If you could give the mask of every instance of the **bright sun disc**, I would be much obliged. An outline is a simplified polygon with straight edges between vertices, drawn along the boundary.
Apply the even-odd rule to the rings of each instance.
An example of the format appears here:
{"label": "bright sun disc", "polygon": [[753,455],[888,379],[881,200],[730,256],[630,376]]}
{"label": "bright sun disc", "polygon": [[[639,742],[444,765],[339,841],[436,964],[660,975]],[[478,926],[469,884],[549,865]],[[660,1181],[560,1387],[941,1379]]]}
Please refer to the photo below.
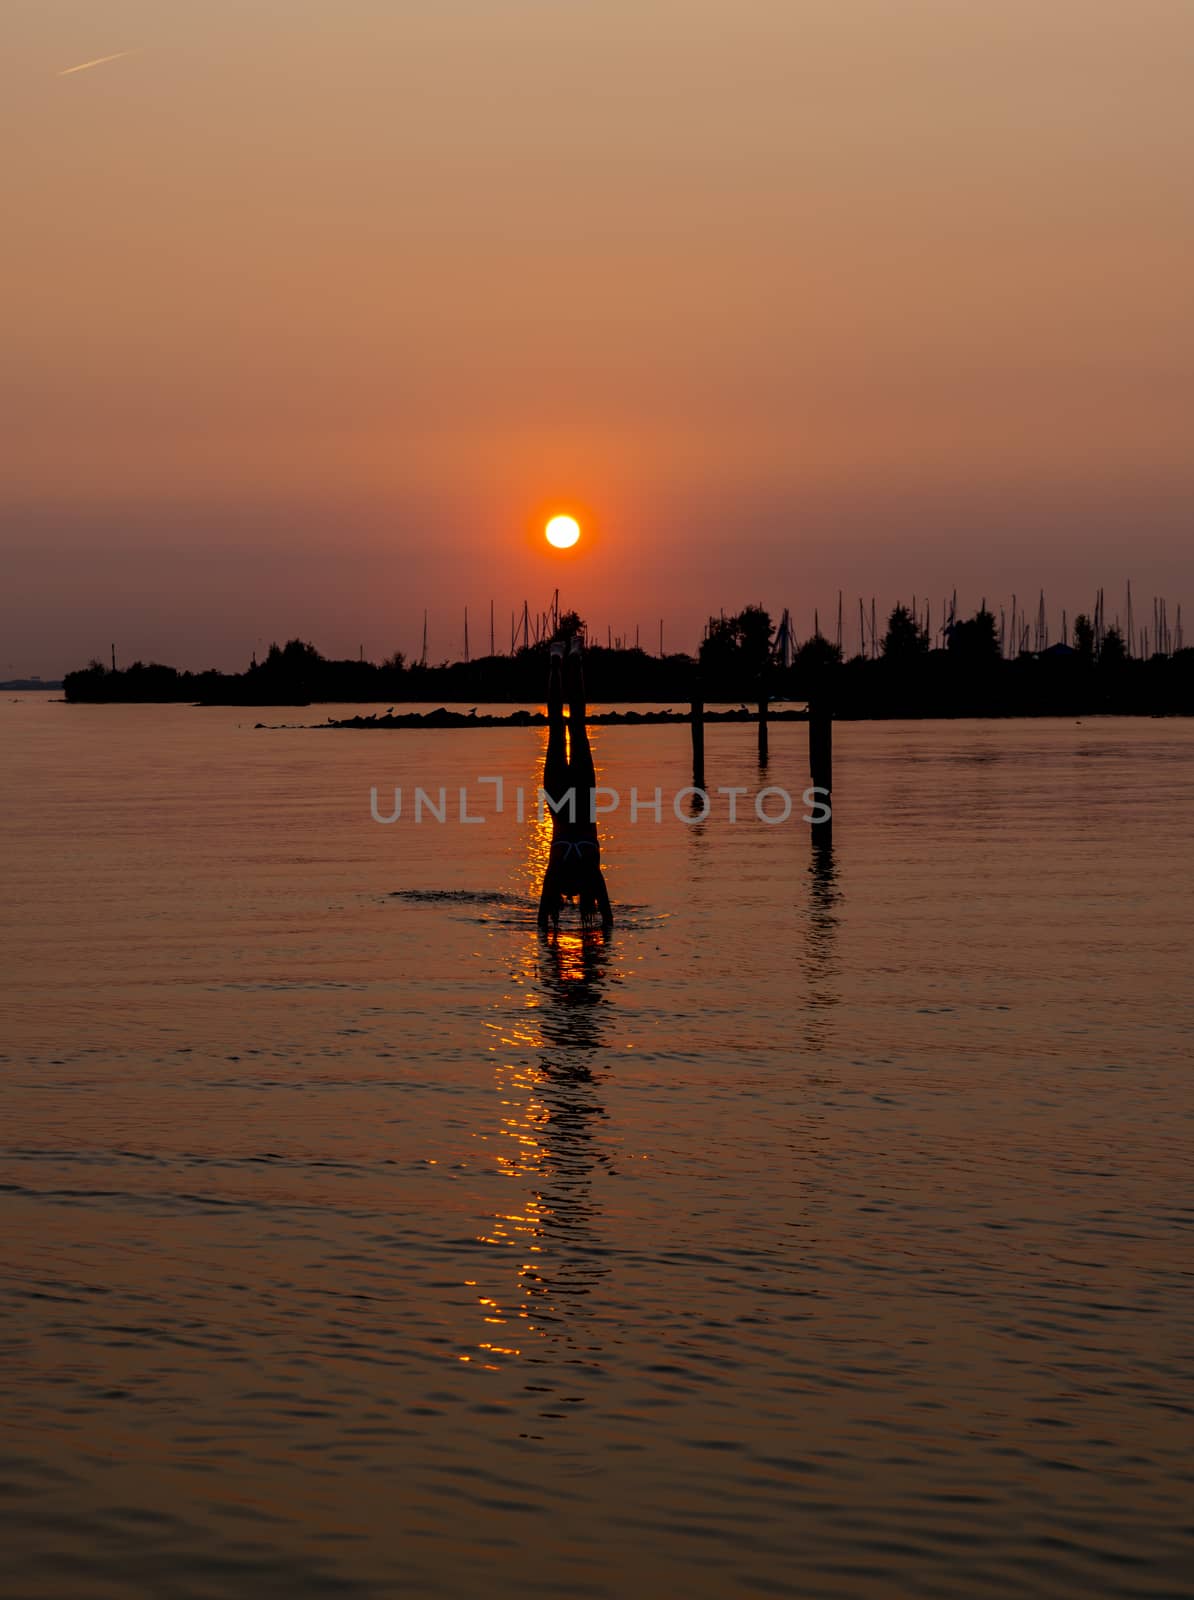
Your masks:
{"label": "bright sun disc", "polygon": [[554,516],[548,523],[545,530],[547,541],[556,548],[569,548],[578,542],[580,535],[580,527],[576,520],[569,516]]}

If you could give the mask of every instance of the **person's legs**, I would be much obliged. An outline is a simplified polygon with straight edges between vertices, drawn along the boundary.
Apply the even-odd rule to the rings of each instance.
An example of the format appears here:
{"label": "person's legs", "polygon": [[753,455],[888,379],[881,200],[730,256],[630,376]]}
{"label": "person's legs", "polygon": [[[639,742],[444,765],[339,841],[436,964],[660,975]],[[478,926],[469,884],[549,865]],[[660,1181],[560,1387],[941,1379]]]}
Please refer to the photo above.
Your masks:
{"label": "person's legs", "polygon": [[[565,721],[563,713],[562,646],[552,645],[549,661],[549,675],[547,695],[548,723],[548,741],[544,762],[542,786],[545,794],[558,801],[567,791],[569,783]],[[562,899],[559,887],[559,875],[554,863],[554,842],[555,824],[553,820],[553,851],[544,875],[538,912],[539,925],[546,928],[550,921],[558,926]]]}
{"label": "person's legs", "polygon": [[566,662],[565,670],[569,701],[569,763],[570,781],[578,787],[578,820],[589,820],[590,794],[596,783],[595,769],[587,732],[587,708],[579,638],[574,638]]}
{"label": "person's legs", "polygon": [[577,847],[583,866],[583,887],[580,893],[581,920],[588,923],[597,915],[606,928],[611,927],[613,919],[607,888],[600,867],[600,849],[597,829],[592,807],[596,782],[595,766],[587,732],[587,708],[580,641],[578,637],[572,641],[565,667],[565,678],[569,699],[569,784],[576,789],[580,838]]}
{"label": "person's legs", "polygon": [[599,867],[595,871],[594,876],[593,893],[596,905],[596,910],[605,929],[612,927],[613,921],[612,909],[603,873]]}
{"label": "person's legs", "polygon": [[564,794],[569,784],[567,750],[563,710],[564,698],[562,676],[562,651],[553,646],[550,658],[547,700],[549,734],[543,773],[543,790],[554,799]]}

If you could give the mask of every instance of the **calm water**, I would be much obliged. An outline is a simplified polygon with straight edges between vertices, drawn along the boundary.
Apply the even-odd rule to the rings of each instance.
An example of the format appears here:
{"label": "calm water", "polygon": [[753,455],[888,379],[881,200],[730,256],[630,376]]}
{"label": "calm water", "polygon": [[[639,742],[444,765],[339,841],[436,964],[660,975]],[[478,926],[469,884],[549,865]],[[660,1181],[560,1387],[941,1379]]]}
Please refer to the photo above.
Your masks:
{"label": "calm water", "polygon": [[[369,787],[469,785],[488,773],[534,788],[544,733],[253,730],[294,713],[142,707],[75,708],[32,695],[2,703],[5,1027],[0,1052],[1,1519],[5,1596],[752,1596],[1171,1595],[1191,1593],[1191,1123],[1194,723],[1122,721],[839,725],[834,853],[814,863],[806,827],[724,819],[685,827],[666,808],[687,777],[685,728],[595,729],[601,777],[626,796],[604,833],[615,933],[541,940],[533,921],[544,830],[507,814],[482,825],[370,821]],[[709,783],[760,787],[750,727],[709,728]],[[804,789],[803,727],[775,728],[767,783]],[[665,822],[625,817],[630,785],[665,791]]]}

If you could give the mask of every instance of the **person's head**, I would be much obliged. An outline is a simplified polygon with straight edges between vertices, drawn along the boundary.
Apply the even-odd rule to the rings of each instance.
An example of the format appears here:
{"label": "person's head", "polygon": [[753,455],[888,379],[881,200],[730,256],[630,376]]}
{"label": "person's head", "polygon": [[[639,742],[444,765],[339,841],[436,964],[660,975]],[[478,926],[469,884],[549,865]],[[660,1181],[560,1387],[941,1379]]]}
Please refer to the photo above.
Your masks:
{"label": "person's head", "polygon": [[578,902],[582,915],[587,907],[596,907],[595,873],[593,867],[586,861],[570,858],[561,863],[554,871],[553,891],[558,902]]}
{"label": "person's head", "polygon": [[584,864],[573,859],[569,859],[560,864],[556,873],[556,886],[561,896],[569,900],[574,899],[584,891],[586,886],[586,874]]}

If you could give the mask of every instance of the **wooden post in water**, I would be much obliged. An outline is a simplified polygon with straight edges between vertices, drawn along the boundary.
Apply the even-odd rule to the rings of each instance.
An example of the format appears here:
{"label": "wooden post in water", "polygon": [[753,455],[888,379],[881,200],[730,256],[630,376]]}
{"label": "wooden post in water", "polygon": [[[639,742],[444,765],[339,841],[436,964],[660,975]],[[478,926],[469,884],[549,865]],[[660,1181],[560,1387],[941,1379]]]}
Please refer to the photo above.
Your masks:
{"label": "wooden post in water", "polygon": [[[832,718],[824,691],[819,684],[812,692],[808,708],[810,774],[812,786],[821,792],[815,796],[815,801],[822,807],[830,804],[833,784],[832,773]],[[824,821],[812,823],[811,830],[814,843],[827,843],[831,837],[832,817]]]}
{"label": "wooden post in water", "polygon": [[691,707],[691,729],[693,764],[693,785],[698,788],[704,788],[705,780],[704,757],[704,708],[702,687],[699,678],[693,684]]}
{"label": "wooden post in water", "polygon": [[768,737],[768,678],[765,668],[760,676],[758,707],[758,760],[761,765],[766,765],[769,756]]}

